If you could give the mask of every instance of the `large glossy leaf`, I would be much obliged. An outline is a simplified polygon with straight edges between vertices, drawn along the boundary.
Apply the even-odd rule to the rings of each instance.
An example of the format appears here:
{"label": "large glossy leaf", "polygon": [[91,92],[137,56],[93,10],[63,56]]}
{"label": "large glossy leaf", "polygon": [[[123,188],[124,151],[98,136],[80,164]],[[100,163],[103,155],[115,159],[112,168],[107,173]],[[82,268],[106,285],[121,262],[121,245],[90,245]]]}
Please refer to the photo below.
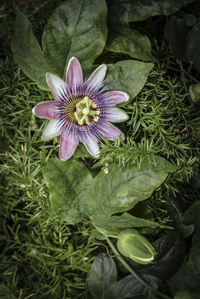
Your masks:
{"label": "large glossy leaf", "polygon": [[198,16],[200,16],[200,4],[199,0],[195,0],[195,1],[187,6],[187,13],[192,14]]}
{"label": "large glossy leaf", "polygon": [[105,84],[108,88],[110,90],[118,90],[127,92],[130,96],[132,98],[133,98],[140,92],[144,85],[150,72],[154,65],[155,64],[140,61],[132,60],[123,60],[125,61],[116,62],[118,63],[108,65],[108,70],[107,75],[105,80]]}
{"label": "large glossy leaf", "polygon": [[200,200],[197,200],[196,202],[187,209],[183,216],[183,222],[186,224],[194,224],[197,230],[196,229],[196,233],[198,233],[200,229],[200,217],[199,219],[200,211]]}
{"label": "large glossy leaf", "polygon": [[[93,297],[91,298],[102,299],[123,299],[127,298],[143,299],[147,298],[148,294],[148,289],[135,278],[131,274],[118,281],[117,280],[117,271],[114,260],[109,257],[98,256],[93,263],[89,275],[89,290]],[[143,278],[151,285],[155,287],[160,281],[157,277],[146,274],[142,274]]]}
{"label": "large glossy leaf", "polygon": [[68,62],[72,56],[76,56],[82,64],[83,68],[90,66],[103,50],[105,45],[107,34],[106,18],[107,12],[107,8],[104,0],[74,0],[62,2],[54,12],[48,22],[44,30],[42,38],[42,50],[37,40],[33,34],[31,24],[27,18],[21,12],[15,4],[16,20],[14,31],[12,38],[11,46],[14,57],[16,61],[28,77],[35,81],[40,88],[44,89],[48,89],[45,79],[45,72],[52,72],[62,77]]}
{"label": "large glossy leaf", "polygon": [[117,237],[122,230],[129,228],[143,228],[145,227],[154,229],[160,226],[159,225],[159,224],[155,222],[136,217],[126,212],[119,216],[111,216],[105,215],[99,214],[101,215],[95,215],[92,219],[93,224],[97,229],[99,231],[105,235],[111,237]]}
{"label": "large glossy leaf", "polygon": [[14,30],[11,41],[11,47],[15,61],[23,70],[25,74],[33,80],[36,81],[38,86],[43,89],[48,89],[45,78],[45,73],[49,71],[49,69],[46,63],[41,49],[39,44],[37,40],[33,34],[32,27],[30,22],[27,18],[19,9],[15,4],[14,7],[16,15],[16,18]]}
{"label": "large glossy leaf", "polygon": [[184,61],[188,61],[186,54],[187,38],[188,32],[188,28],[184,19],[181,18],[176,16],[171,16],[173,17],[169,18],[166,24],[165,29],[165,37],[169,44],[171,51],[173,55],[176,59]]}
{"label": "large glossy leaf", "polygon": [[91,65],[99,54],[103,51],[105,44],[107,33],[106,19],[107,11],[106,5],[104,0],[74,0],[63,2],[54,12],[44,30],[42,41],[45,56],[49,64],[53,66],[56,73],[62,76],[66,63],[73,56],[77,57],[83,65]]}
{"label": "large glossy leaf", "polygon": [[189,292],[200,294],[200,283],[199,285],[200,277],[200,266],[199,268],[200,262],[200,222],[199,218],[200,210],[200,201],[196,201],[192,206],[188,208],[183,217],[184,222],[187,224],[194,224],[195,228],[195,232],[192,241],[192,246],[187,257],[186,255],[184,260],[178,272],[168,281],[172,294],[174,294],[179,291],[184,290],[191,291]]}
{"label": "large glossy leaf", "polygon": [[185,252],[185,242],[183,237],[179,231],[171,231],[166,234],[163,235],[153,243],[153,245],[157,253],[155,260],[153,264],[148,266],[144,271],[146,273],[157,276],[161,279],[165,279],[169,278],[176,273],[180,266],[183,261]]}
{"label": "large glossy leaf", "polygon": [[200,266],[199,268],[200,262],[200,244],[194,244],[191,249],[188,257],[186,257],[178,272],[168,281],[172,294],[174,294],[178,291],[183,290],[187,290],[196,293],[200,294],[200,283],[199,285],[200,277]]}
{"label": "large glossy leaf", "polygon": [[88,187],[82,190],[78,195],[80,204],[80,210],[88,215],[88,216],[93,217],[99,214],[110,215],[131,209],[140,201],[147,199],[153,192],[165,179],[169,173],[175,170],[173,165],[161,157],[152,155],[147,158],[144,158],[140,165],[132,166],[128,165],[124,168],[114,165],[109,169],[109,173],[107,176],[103,170],[91,181],[88,176],[84,182]]}
{"label": "large glossy leaf", "polygon": [[[115,213],[126,211],[134,207],[140,201],[142,201],[149,197],[152,193],[165,179],[169,172],[174,171],[174,167],[166,160],[158,156],[149,156],[148,159],[144,159],[140,166],[128,166],[125,168],[121,168],[117,165],[113,165],[108,175],[102,170],[93,178],[88,170],[82,163],[72,159],[70,161],[64,162],[57,159],[50,159],[43,170],[45,181],[50,190],[50,198],[53,209],[59,211],[64,218],[70,223],[75,223],[87,217],[93,219],[95,227],[105,227],[105,231],[110,230],[116,234],[119,231],[128,227],[146,227],[144,226],[156,227],[157,225],[151,222],[131,216],[125,214],[121,216],[115,230],[112,226],[109,228],[109,217]],[[117,218],[113,217],[113,221],[117,222]]]}
{"label": "large glossy leaf", "polygon": [[[148,289],[142,284],[134,277],[131,275],[129,275],[114,283],[109,289],[107,293],[107,297],[105,298],[112,299],[140,299],[144,299],[148,298]],[[143,277],[149,284],[153,286],[153,285],[161,283],[160,282],[160,280],[156,277],[150,275],[144,274]]]}
{"label": "large glossy leaf", "polygon": [[116,282],[117,276],[117,270],[113,259],[109,257],[103,256],[99,256],[95,258],[95,259],[90,270],[89,277],[89,289],[91,293],[93,296],[93,298],[100,299],[106,298],[106,294],[109,287],[115,282]]}
{"label": "large glossy leaf", "polygon": [[109,0],[109,21],[116,23],[127,23],[131,22],[144,20],[152,16],[161,15],[169,15],[174,13],[187,4],[192,2],[195,0],[175,0],[177,1],[171,0],[133,0],[135,1],[129,0],[126,1],[122,0],[114,0],[116,1]]}
{"label": "large glossy leaf", "polygon": [[77,194],[79,191],[79,186],[82,181],[84,186],[84,180],[87,178],[88,181],[93,179],[89,172],[87,168],[81,163],[72,159],[71,161],[64,162],[56,158],[54,159],[49,159],[47,165],[43,169],[44,178],[47,185],[50,191],[50,198],[52,209],[58,213],[69,223],[75,223],[80,221],[85,217],[79,210],[79,202],[77,198]]}
{"label": "large glossy leaf", "polygon": [[198,20],[198,21],[192,28],[188,35],[187,40],[186,54],[188,58],[189,61],[193,63],[195,68],[199,71],[200,71],[200,50],[199,52],[200,46],[200,20]]}
{"label": "large glossy leaf", "polygon": [[113,52],[126,54],[134,58],[145,61],[151,61],[154,59],[153,58],[151,54],[151,45],[150,41],[147,36],[144,35],[140,33],[136,30],[132,29],[128,26],[123,25],[125,26],[114,26],[109,32],[108,41],[106,46],[108,50]]}

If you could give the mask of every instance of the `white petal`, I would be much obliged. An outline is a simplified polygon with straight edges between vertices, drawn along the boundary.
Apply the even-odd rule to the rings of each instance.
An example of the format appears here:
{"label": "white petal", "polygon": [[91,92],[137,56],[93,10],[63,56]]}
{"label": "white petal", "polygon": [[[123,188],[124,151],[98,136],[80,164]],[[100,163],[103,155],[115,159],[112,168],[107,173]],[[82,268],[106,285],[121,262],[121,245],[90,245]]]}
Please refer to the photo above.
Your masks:
{"label": "white petal", "polygon": [[82,141],[86,148],[89,153],[96,158],[98,158],[100,153],[99,146],[97,141],[88,136],[87,139],[83,140]]}
{"label": "white petal", "polygon": [[62,79],[55,75],[50,73],[46,73],[46,81],[53,95],[56,99],[59,99],[59,96],[63,89],[65,90],[66,88],[66,84]]}
{"label": "white petal", "polygon": [[123,122],[127,120],[128,120],[129,117],[128,117],[127,113],[120,109],[115,107],[111,108],[110,108],[106,111],[106,115],[105,116],[106,120],[110,121],[111,122],[117,123],[118,122]]}
{"label": "white petal", "polygon": [[59,130],[57,126],[58,120],[50,120],[48,124],[45,128],[42,135],[42,139],[44,140],[51,139],[55,137],[60,135],[60,128]]}
{"label": "white petal", "polygon": [[104,79],[106,73],[107,67],[105,64],[103,64],[99,66],[92,74],[87,81],[87,85],[89,89],[90,88],[93,89],[93,88],[97,89],[100,88],[101,84]]}

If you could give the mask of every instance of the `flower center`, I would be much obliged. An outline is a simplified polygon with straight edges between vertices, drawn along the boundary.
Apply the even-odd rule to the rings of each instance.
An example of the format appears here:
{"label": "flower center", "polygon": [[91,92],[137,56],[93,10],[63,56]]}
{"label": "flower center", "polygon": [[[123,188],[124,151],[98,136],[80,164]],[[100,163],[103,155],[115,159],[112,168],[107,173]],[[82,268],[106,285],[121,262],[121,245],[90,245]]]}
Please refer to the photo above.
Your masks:
{"label": "flower center", "polygon": [[94,122],[98,122],[100,113],[100,110],[96,110],[97,106],[88,96],[85,96],[84,98],[77,103],[76,102],[75,108],[75,112],[73,113],[79,125],[84,125],[82,124],[90,125],[91,123],[91,119],[95,120],[94,121]]}

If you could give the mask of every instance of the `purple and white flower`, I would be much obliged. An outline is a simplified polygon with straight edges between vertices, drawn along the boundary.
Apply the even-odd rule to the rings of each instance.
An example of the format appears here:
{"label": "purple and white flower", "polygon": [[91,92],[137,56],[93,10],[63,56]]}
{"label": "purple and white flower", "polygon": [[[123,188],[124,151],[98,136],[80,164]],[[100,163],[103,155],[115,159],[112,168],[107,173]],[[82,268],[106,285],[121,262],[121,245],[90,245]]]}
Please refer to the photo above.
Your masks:
{"label": "purple and white flower", "polygon": [[128,101],[129,97],[125,92],[119,91],[114,91],[106,92],[103,83],[107,68],[105,64],[100,65],[92,74],[87,81],[83,81],[83,78],[81,66],[77,58],[72,57],[69,62],[66,74],[66,83],[54,74],[46,73],[46,79],[47,83],[55,99],[54,101],[42,102],[36,105],[33,109],[34,115],[40,118],[49,119],[50,121],[44,130],[42,136],[42,140],[47,140],[55,137],[61,135],[60,142],[59,156],[61,160],[67,160],[72,156],[79,142],[83,143],[90,154],[95,157],[98,157],[100,152],[98,143],[102,137],[110,140],[114,140],[120,136],[124,140],[124,135],[118,128],[110,123],[121,122],[128,120],[128,115],[122,110],[114,106],[117,104]]}

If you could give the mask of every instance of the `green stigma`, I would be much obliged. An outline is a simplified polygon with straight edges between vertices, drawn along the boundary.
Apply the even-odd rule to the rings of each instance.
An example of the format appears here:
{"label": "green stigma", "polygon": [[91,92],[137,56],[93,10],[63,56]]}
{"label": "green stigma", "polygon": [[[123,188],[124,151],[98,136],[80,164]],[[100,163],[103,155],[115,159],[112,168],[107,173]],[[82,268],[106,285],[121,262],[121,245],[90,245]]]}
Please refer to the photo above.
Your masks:
{"label": "green stigma", "polygon": [[91,118],[93,118],[94,122],[98,122],[100,113],[100,110],[94,110],[98,107],[97,106],[88,96],[85,96],[83,99],[78,102],[75,106],[76,110],[74,113],[74,115],[79,125],[84,125],[82,124],[90,125],[91,123]]}

